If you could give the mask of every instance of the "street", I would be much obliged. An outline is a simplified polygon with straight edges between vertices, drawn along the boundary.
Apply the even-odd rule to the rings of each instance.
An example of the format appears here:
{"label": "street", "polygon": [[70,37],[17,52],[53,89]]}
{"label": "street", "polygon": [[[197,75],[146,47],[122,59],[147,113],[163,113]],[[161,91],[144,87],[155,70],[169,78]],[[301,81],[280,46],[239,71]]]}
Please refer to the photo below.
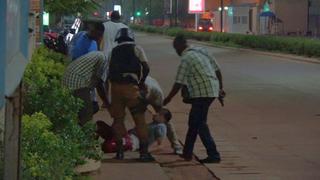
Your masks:
{"label": "street", "polygon": [[[218,177],[222,179],[314,179],[320,179],[320,127],[320,111],[319,107],[320,97],[320,65],[294,61],[284,58],[269,56],[246,51],[208,47],[209,51],[214,54],[221,66],[227,95],[225,102],[225,107],[221,107],[216,101],[210,110],[208,122],[222,156],[222,162],[217,165],[206,165]],[[172,40],[166,37],[136,33],[137,43],[143,47],[148,57],[151,68],[151,75],[159,81],[166,94],[168,93],[174,81],[177,67],[179,63],[179,58],[172,47]],[[179,94],[168,106],[173,112],[173,120],[180,138],[183,143],[187,129],[187,114],[190,107],[182,103]],[[198,138],[195,152],[200,159],[205,157],[205,149]]]}

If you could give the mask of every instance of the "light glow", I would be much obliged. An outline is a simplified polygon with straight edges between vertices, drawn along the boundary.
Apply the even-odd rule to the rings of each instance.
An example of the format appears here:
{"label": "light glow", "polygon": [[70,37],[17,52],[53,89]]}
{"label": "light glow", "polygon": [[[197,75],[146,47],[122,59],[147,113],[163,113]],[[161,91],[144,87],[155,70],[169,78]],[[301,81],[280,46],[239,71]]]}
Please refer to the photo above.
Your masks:
{"label": "light glow", "polygon": [[189,13],[192,14],[196,13],[200,13],[204,12],[205,8],[205,0],[189,0]]}

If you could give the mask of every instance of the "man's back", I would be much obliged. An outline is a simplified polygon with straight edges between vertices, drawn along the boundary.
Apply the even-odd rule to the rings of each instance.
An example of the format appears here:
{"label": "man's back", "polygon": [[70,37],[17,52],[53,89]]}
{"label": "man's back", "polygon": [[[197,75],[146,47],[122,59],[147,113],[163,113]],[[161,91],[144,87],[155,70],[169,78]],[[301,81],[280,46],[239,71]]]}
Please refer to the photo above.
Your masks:
{"label": "man's back", "polygon": [[71,43],[70,50],[70,55],[72,59],[73,60],[74,60],[92,51],[97,51],[98,49],[96,41],[89,38],[87,32],[81,31],[83,32],[79,32],[74,38]]}
{"label": "man's back", "polygon": [[115,40],[116,35],[121,28],[129,28],[126,25],[120,22],[117,22],[109,21],[104,23],[105,28],[104,37],[104,48],[103,50],[106,57],[109,57],[113,48],[118,44],[116,43]]}

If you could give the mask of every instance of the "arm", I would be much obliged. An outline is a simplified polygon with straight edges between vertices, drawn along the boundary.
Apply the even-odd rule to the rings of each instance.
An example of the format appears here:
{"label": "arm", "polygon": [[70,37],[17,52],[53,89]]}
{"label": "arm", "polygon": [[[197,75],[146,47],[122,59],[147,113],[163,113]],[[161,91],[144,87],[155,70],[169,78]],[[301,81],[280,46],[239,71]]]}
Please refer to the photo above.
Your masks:
{"label": "arm", "polygon": [[216,70],[215,72],[217,77],[219,81],[219,86],[221,91],[223,88],[223,82],[222,75],[220,70]]}
{"label": "arm", "polygon": [[219,95],[218,99],[222,107],[223,105],[224,107],[224,98],[226,94],[224,90],[223,89],[223,84],[222,75],[220,70],[216,70],[216,75],[219,81],[219,86],[220,88]]}
{"label": "arm", "polygon": [[148,76],[148,75],[150,71],[149,64],[148,66],[147,62],[143,62],[141,63],[143,68],[143,72],[141,73],[143,73],[142,78],[140,84],[144,84],[145,81],[147,76]]}
{"label": "arm", "polygon": [[167,105],[171,100],[179,91],[182,87],[182,84],[176,83],[175,83],[172,88],[168,96],[166,97],[164,101],[164,105]]}
{"label": "arm", "polygon": [[148,62],[148,60],[144,51],[140,46],[135,46],[135,52],[136,56],[140,59],[142,67],[143,67],[143,72],[141,80],[140,85],[143,85],[145,81],[145,80],[148,75],[150,71],[150,70],[149,66],[147,62]]}

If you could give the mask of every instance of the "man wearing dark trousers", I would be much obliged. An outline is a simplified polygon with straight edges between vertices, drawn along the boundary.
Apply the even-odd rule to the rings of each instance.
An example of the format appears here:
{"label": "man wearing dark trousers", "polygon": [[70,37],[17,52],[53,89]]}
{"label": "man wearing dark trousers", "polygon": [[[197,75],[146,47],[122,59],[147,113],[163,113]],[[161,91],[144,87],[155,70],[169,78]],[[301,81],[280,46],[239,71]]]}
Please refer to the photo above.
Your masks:
{"label": "man wearing dark trousers", "polygon": [[174,86],[167,97],[164,101],[164,105],[168,104],[171,100],[185,84],[190,98],[191,110],[189,114],[188,131],[186,136],[185,145],[181,157],[187,160],[191,160],[193,152],[194,145],[198,134],[207,151],[208,157],[199,161],[202,163],[219,163],[221,159],[215,143],[207,124],[207,117],[209,108],[214,99],[225,95],[222,82],[222,77],[220,69],[215,60],[204,48],[196,47],[192,47],[188,45],[186,40],[182,35],[178,35],[174,40],[173,45],[178,55],[181,56],[181,62],[178,69]]}

